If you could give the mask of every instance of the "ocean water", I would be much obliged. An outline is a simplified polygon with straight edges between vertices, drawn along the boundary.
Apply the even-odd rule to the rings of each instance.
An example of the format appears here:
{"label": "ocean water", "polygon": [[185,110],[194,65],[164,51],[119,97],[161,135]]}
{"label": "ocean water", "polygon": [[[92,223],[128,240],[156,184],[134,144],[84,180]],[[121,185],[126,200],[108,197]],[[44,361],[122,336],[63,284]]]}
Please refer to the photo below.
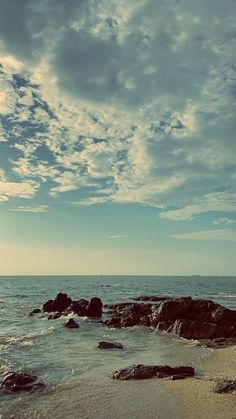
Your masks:
{"label": "ocean water", "polygon": [[[65,418],[74,419],[81,418],[112,419],[131,418],[177,418],[175,401],[164,391],[160,380],[150,380],[143,382],[119,382],[111,379],[112,371],[136,363],[180,365],[198,366],[198,372],[201,376],[201,362],[212,354],[212,349],[198,347],[194,341],[187,341],[168,334],[139,327],[124,329],[108,329],[95,320],[73,316],[80,323],[80,328],[70,330],[64,327],[65,320],[72,315],[55,320],[48,320],[46,316],[36,315],[32,317],[28,316],[29,311],[40,306],[47,300],[55,297],[58,292],[67,292],[72,299],[100,297],[105,304],[114,302],[129,301],[140,295],[154,295],[187,296],[210,299],[220,303],[226,307],[236,309],[236,277],[208,277],[194,276],[190,277],[110,276],[34,276],[30,277],[0,277],[0,314],[1,318],[0,337],[0,375],[7,371],[24,371],[36,375],[46,382],[47,386],[44,390],[29,394],[10,394],[0,393],[0,419],[38,418],[45,419],[51,418],[60,419]],[[120,341],[126,348],[122,351],[114,350],[104,351],[97,349],[97,343],[102,340]]]}

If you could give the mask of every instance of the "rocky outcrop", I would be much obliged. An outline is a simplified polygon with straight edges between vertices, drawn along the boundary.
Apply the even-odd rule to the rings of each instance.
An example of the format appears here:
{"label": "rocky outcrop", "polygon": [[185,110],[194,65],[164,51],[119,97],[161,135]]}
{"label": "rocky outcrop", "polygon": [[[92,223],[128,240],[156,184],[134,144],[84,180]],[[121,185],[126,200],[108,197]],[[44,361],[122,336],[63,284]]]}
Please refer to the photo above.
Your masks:
{"label": "rocky outcrop", "polygon": [[167,300],[172,298],[169,296],[149,296],[143,295],[145,296],[140,296],[132,298],[133,300],[138,301],[149,302],[147,301],[154,302]]}
{"label": "rocky outcrop", "polygon": [[231,338],[236,337],[236,311],[227,309],[220,305],[210,300],[194,300],[190,297],[183,297],[165,301],[156,306],[152,307],[150,318],[150,325],[160,330],[165,330],[176,334],[187,339],[204,339],[227,338]]}
{"label": "rocky outcrop", "polygon": [[97,297],[93,297],[90,301],[86,308],[86,316],[91,317],[101,317],[102,315],[102,309],[103,305],[101,299]]}
{"label": "rocky outcrop", "polygon": [[110,319],[103,322],[107,327],[126,327],[138,325],[149,326],[156,328],[161,331],[166,331],[187,339],[215,339],[222,338],[227,339],[236,338],[236,311],[228,309],[210,300],[195,300],[190,297],[181,297],[179,298],[165,299],[156,304],[138,303],[126,303],[114,304],[109,306],[110,312]]}
{"label": "rocky outcrop", "polygon": [[234,380],[221,380],[217,382],[215,390],[216,393],[226,393],[234,391],[236,391],[236,381]]}
{"label": "rocky outcrop", "polygon": [[3,380],[1,384],[2,387],[12,392],[31,391],[41,388],[45,386],[45,383],[41,382],[36,376],[32,376],[28,374],[24,373],[10,372],[5,375]]}
{"label": "rocky outcrop", "polygon": [[78,300],[72,301],[72,303],[68,309],[68,311],[71,311],[80,316],[86,316],[87,314],[87,307],[89,303],[89,301],[85,299],[82,299]]}
{"label": "rocky outcrop", "polygon": [[43,306],[43,311],[46,312],[63,312],[71,305],[72,301],[72,299],[65,293],[59,293],[54,300],[48,300]]}
{"label": "rocky outcrop", "polygon": [[70,329],[73,328],[79,328],[79,324],[72,318],[71,318],[65,323],[65,327],[70,328]]}
{"label": "rocky outcrop", "polygon": [[[102,317],[102,312],[103,304],[100,298],[96,297],[92,297],[90,301],[83,299],[73,301],[66,293],[59,293],[54,300],[49,300],[45,303],[44,303],[42,308],[43,312],[58,313],[64,313],[68,314],[68,313],[72,312],[80,316],[84,316],[98,318]],[[50,315],[48,319],[54,319],[57,314],[55,315]]]}
{"label": "rocky outcrop", "polygon": [[123,345],[121,343],[113,342],[102,341],[100,342],[99,343],[97,347],[100,349],[123,349]]}
{"label": "rocky outcrop", "polygon": [[128,303],[122,303],[118,304],[114,304],[109,306],[111,313],[111,319],[104,321],[104,324],[109,327],[128,327],[132,326],[139,325],[149,326],[150,324],[149,315],[151,314],[151,310],[152,304]]}
{"label": "rocky outcrop", "polygon": [[138,379],[146,379],[155,377],[160,378],[172,377],[184,378],[194,376],[194,368],[186,366],[175,367],[165,366],[153,365],[155,366],[136,364],[126,368],[120,369],[114,372],[112,376],[113,379],[123,380]]}

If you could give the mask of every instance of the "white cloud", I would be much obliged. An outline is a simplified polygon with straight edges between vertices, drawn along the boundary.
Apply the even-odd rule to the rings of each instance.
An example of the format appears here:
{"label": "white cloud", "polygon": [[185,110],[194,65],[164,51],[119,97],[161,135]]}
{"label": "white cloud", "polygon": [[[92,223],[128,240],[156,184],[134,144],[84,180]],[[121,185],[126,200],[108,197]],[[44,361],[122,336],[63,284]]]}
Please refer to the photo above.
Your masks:
{"label": "white cloud", "polygon": [[6,199],[11,197],[30,198],[35,194],[38,188],[38,185],[34,182],[23,182],[19,183],[13,182],[8,182],[0,181],[0,195],[4,197]]}
{"label": "white cloud", "polygon": [[38,206],[34,206],[36,207],[30,206],[20,206],[13,208],[8,209],[11,211],[19,212],[23,212],[40,213],[47,212],[49,207],[45,205],[40,205]]}
{"label": "white cloud", "polygon": [[232,241],[236,241],[236,231],[234,230],[220,229],[218,230],[214,230],[200,231],[189,233],[175,234],[171,235],[171,238],[185,240],[221,240]]}
{"label": "white cloud", "polygon": [[213,221],[214,224],[219,224],[230,225],[236,223],[236,220],[227,218],[218,218],[218,219]]}
{"label": "white cloud", "polygon": [[163,211],[160,216],[162,218],[166,218],[174,220],[190,220],[202,213],[206,213],[211,211],[226,212],[236,212],[236,193],[224,192],[217,192],[213,193],[210,193],[200,198],[196,198],[193,204],[184,207],[176,210]]}
{"label": "white cloud", "polygon": [[126,238],[128,236],[121,234],[113,234],[109,236],[108,237],[108,238],[113,240]]}

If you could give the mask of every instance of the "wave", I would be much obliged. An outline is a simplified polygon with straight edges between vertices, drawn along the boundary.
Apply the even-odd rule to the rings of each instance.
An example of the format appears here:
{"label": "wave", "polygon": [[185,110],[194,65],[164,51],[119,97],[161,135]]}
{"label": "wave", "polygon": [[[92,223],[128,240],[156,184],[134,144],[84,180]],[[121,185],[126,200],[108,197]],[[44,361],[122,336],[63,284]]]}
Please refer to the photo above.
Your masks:
{"label": "wave", "polygon": [[0,348],[8,347],[13,346],[17,346],[26,347],[33,346],[33,340],[41,336],[45,336],[50,334],[56,329],[53,327],[48,328],[50,329],[40,331],[38,332],[33,332],[26,335],[21,336],[11,335],[0,335]]}

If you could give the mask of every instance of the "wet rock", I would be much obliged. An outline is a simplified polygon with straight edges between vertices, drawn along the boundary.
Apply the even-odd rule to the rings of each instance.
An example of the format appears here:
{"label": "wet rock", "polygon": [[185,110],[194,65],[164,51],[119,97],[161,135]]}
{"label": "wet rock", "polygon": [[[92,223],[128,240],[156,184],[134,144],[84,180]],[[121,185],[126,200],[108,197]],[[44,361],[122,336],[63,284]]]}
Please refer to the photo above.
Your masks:
{"label": "wet rock", "polygon": [[101,341],[100,343],[99,341],[98,348],[101,349],[123,349],[123,345],[121,343],[113,342]]}
{"label": "wet rock", "polygon": [[112,311],[110,320],[103,322],[109,327],[129,327],[137,325],[150,326],[150,321],[149,316],[151,312],[152,304],[132,303],[122,303],[118,304],[114,304],[109,306]]}
{"label": "wet rock", "polygon": [[54,311],[53,308],[53,300],[48,300],[47,302],[43,304],[43,309],[42,307],[43,312],[50,312]]}
{"label": "wet rock", "polygon": [[65,323],[65,327],[70,328],[79,328],[79,324],[72,318],[70,319]]}
{"label": "wet rock", "polygon": [[154,365],[155,366],[136,364],[116,371],[112,374],[113,379],[123,380],[138,379],[146,379],[154,377],[160,378],[164,378],[169,377],[176,375],[180,376],[184,378],[194,376],[194,368],[186,366],[175,367]]}
{"label": "wet rock", "polygon": [[217,393],[226,393],[234,391],[236,391],[236,381],[234,380],[220,380],[222,381],[218,381],[216,386],[215,391]]}
{"label": "wet rock", "polygon": [[187,339],[204,339],[227,338],[232,338],[236,337],[236,323],[235,321],[236,311],[227,309],[220,305],[209,300],[194,300],[190,297],[183,297],[161,302],[159,306],[153,305],[150,316],[149,317],[151,326],[163,330],[174,333]]}
{"label": "wet rock", "polygon": [[60,318],[62,314],[57,312],[48,316],[48,320],[54,320]]}
{"label": "wet rock", "polygon": [[72,311],[76,314],[80,316],[86,316],[87,314],[87,307],[89,303],[89,301],[85,299],[82,299],[78,300],[72,301],[71,305],[69,306],[68,311]]}
{"label": "wet rock", "polygon": [[35,314],[41,313],[41,309],[37,308],[33,309],[30,313],[29,311],[29,314],[27,315],[32,316]]}
{"label": "wet rock", "polygon": [[86,315],[89,317],[101,317],[102,315],[102,309],[103,305],[101,299],[97,297],[93,297],[90,301],[87,307],[86,311]]}
{"label": "wet rock", "polygon": [[45,383],[41,382],[36,376],[32,376],[28,374],[24,373],[10,372],[5,375],[3,380],[1,386],[8,390],[12,392],[31,391],[41,388],[45,386]]}
{"label": "wet rock", "polygon": [[59,293],[54,300],[48,300],[43,306],[43,311],[46,312],[63,312],[71,305],[72,301],[70,297],[65,293]]}
{"label": "wet rock", "polygon": [[141,301],[145,302],[149,301],[151,302],[162,301],[167,300],[172,298],[169,296],[140,296],[132,298],[132,299],[136,301]]}

